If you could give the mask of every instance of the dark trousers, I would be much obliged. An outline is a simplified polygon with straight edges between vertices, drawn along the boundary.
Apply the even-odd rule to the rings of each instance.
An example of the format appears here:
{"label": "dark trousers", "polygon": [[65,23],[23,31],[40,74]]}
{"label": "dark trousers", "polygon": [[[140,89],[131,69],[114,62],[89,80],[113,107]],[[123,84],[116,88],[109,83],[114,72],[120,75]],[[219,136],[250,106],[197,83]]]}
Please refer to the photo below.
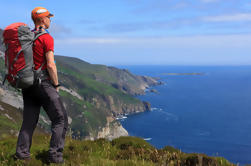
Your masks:
{"label": "dark trousers", "polygon": [[35,85],[22,91],[24,104],[23,117],[23,121],[21,129],[18,138],[16,150],[16,156],[20,158],[25,158],[30,157],[30,149],[32,142],[32,137],[33,133],[38,121],[41,106],[43,107],[51,121],[51,130],[52,134],[50,142],[49,157],[55,159],[62,157],[63,153],[64,143],[66,133],[68,125],[68,120],[66,112],[61,101],[58,93],[52,85],[49,80],[44,80],[46,81],[42,81],[40,85]]}

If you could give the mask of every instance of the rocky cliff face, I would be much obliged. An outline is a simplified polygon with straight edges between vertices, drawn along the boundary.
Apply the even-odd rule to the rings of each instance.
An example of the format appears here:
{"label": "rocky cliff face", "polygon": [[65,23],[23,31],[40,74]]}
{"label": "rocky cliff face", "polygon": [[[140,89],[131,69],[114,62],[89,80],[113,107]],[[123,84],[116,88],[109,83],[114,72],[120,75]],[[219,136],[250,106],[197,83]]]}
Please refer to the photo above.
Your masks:
{"label": "rocky cliff face", "polygon": [[14,107],[18,109],[23,109],[23,100],[21,94],[16,91],[12,91],[7,89],[8,88],[0,87],[0,101],[1,101],[8,104],[13,106]]}
{"label": "rocky cliff face", "polygon": [[3,40],[3,36],[2,38],[3,31],[4,30],[0,29],[0,51],[3,51],[4,49],[3,44],[2,46],[3,42],[2,44]]}
{"label": "rocky cliff face", "polygon": [[117,138],[121,136],[128,136],[128,132],[123,128],[121,124],[112,117],[107,117],[107,123],[105,127],[103,128],[102,129],[102,130],[98,132],[97,138],[106,138],[110,140]]}
{"label": "rocky cliff face", "polygon": [[122,103],[124,102],[117,99],[112,96],[108,95],[109,96],[97,96],[93,98],[90,102],[100,109],[101,108],[107,108],[113,117],[116,117],[123,114],[132,114],[142,112],[149,110],[151,109],[150,103],[146,102],[130,103]]}

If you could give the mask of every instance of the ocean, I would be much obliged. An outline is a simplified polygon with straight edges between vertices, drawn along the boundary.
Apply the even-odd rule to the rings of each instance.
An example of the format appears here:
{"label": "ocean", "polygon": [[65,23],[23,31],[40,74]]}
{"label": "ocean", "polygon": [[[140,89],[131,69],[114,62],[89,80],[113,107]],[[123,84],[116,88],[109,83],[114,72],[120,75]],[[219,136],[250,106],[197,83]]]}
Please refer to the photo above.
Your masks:
{"label": "ocean", "polygon": [[[158,77],[164,84],[159,86],[151,87],[151,89],[156,89],[158,93],[147,92],[144,96],[137,96],[140,100],[151,102],[152,111],[131,115],[126,118],[121,120],[122,125],[129,133],[129,135],[143,138],[157,148],[162,148],[165,146],[172,146],[184,152],[192,153],[193,152],[206,154],[210,156],[221,156],[234,163],[245,164],[251,164],[251,66],[142,66],[116,66],[120,68],[127,69],[137,75],[144,75]],[[201,73],[198,75],[178,75],[169,73]]]}

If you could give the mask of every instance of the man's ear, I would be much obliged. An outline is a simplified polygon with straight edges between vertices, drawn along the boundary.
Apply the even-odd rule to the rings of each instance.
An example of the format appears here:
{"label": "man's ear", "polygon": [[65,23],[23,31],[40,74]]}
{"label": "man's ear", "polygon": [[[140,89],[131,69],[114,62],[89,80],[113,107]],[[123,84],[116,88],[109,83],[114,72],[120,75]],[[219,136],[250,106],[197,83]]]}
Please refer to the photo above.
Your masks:
{"label": "man's ear", "polygon": [[43,18],[37,18],[35,21],[36,24],[39,24],[44,23]]}
{"label": "man's ear", "polygon": [[43,24],[45,23],[44,19],[45,20],[44,18],[40,18],[40,22]]}

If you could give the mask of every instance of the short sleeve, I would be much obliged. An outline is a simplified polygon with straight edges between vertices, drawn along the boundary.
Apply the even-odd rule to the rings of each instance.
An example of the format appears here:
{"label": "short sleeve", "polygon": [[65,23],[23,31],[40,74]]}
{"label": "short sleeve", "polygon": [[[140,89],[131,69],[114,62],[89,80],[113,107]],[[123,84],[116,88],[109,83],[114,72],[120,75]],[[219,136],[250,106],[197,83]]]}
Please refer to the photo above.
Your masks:
{"label": "short sleeve", "polygon": [[44,52],[47,53],[49,51],[53,51],[54,53],[54,40],[52,36],[48,34],[44,35]]}

